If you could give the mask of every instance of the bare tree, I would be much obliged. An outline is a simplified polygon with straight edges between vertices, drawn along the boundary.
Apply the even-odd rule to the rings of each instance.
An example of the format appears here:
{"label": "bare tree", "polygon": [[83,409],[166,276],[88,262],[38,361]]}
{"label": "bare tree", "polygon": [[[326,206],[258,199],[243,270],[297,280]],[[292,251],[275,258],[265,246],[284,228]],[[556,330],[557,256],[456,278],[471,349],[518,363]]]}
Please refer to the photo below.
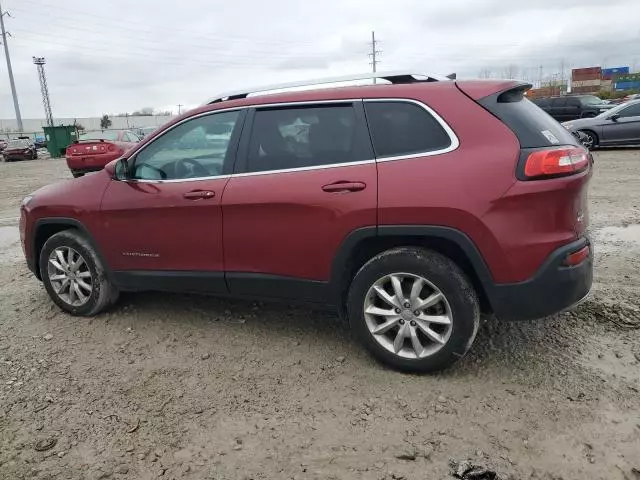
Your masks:
{"label": "bare tree", "polygon": [[479,78],[491,78],[492,76],[492,70],[489,68],[482,68],[479,73]]}
{"label": "bare tree", "polygon": [[510,63],[503,71],[503,76],[508,79],[514,79],[518,76],[519,72],[519,68],[517,65],[511,64]]}

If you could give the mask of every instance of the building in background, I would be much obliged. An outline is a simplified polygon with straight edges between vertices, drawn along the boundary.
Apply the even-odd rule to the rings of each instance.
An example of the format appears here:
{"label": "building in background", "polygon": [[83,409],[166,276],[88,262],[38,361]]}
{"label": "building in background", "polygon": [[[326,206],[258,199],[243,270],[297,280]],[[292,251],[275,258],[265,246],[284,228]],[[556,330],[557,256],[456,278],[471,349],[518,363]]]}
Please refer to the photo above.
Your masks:
{"label": "building in background", "polygon": [[599,94],[602,86],[602,69],[599,67],[593,67],[574,69],[572,70],[571,85],[571,93],[578,94]]}

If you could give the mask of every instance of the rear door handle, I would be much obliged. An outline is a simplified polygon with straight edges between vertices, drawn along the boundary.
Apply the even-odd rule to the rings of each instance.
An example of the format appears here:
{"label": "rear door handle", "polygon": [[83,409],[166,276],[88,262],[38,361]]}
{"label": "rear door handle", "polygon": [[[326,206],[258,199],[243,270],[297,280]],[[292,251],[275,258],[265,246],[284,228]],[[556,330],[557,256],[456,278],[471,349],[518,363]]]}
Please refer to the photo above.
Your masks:
{"label": "rear door handle", "polygon": [[184,193],[183,196],[186,199],[190,200],[209,199],[213,198],[215,196],[215,192],[206,190],[194,190],[196,191],[192,191]]}
{"label": "rear door handle", "polygon": [[339,193],[354,192],[363,190],[366,188],[366,184],[363,182],[358,182],[341,181],[325,185],[322,188],[323,191],[331,193]]}

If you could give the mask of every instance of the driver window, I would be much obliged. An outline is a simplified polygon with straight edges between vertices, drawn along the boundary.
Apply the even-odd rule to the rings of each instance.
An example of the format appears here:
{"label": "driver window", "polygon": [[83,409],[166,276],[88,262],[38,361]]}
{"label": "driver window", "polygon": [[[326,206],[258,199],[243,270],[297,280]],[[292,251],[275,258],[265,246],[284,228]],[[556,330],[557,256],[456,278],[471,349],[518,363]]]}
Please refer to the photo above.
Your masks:
{"label": "driver window", "polygon": [[625,108],[619,112],[619,117],[621,118],[636,117],[640,116],[640,103],[636,103]]}
{"label": "driver window", "polygon": [[132,169],[132,178],[148,180],[174,180],[209,177],[221,175],[231,136],[240,111],[229,111],[197,117],[181,124],[162,135],[137,154]]}

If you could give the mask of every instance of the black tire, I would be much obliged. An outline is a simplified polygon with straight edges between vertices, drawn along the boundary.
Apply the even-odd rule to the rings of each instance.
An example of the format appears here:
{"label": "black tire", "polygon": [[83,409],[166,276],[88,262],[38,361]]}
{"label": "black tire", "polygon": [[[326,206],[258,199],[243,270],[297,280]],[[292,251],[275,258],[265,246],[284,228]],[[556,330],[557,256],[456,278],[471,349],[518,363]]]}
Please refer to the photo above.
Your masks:
{"label": "black tire", "polygon": [[[369,260],[356,274],[350,287],[347,303],[348,315],[352,333],[378,360],[399,370],[414,372],[429,372],[441,370],[450,366],[468,352],[478,331],[480,315],[478,297],[469,280],[462,271],[451,259],[431,250],[411,247],[403,247],[386,251]],[[387,275],[399,272],[419,276],[427,280],[437,287],[444,295],[450,307],[452,316],[450,337],[439,350],[423,358],[404,358],[384,348],[374,337],[367,326],[364,313],[364,304],[369,290],[375,282]]]}
{"label": "black tire", "polygon": [[591,150],[595,149],[598,145],[599,141],[598,137],[596,133],[590,130],[580,130],[580,132],[584,134],[587,138],[583,141],[583,145],[590,150]]}
{"label": "black tire", "polygon": [[38,158],[37,150],[36,152],[35,150],[32,156],[32,160],[34,160]]}
{"label": "black tire", "polygon": [[[46,241],[40,253],[40,274],[46,290],[51,298],[62,310],[76,316],[93,316],[115,303],[119,294],[118,290],[108,279],[103,265],[95,251],[85,237],[78,230],[70,229],[55,234]],[[57,294],[50,280],[48,271],[49,257],[54,250],[60,247],[70,247],[82,256],[91,274],[92,291],[86,303],[76,306],[66,302]]]}
{"label": "black tire", "polygon": [[78,178],[83,176],[86,174],[83,172],[72,171],[71,173],[74,178]]}

